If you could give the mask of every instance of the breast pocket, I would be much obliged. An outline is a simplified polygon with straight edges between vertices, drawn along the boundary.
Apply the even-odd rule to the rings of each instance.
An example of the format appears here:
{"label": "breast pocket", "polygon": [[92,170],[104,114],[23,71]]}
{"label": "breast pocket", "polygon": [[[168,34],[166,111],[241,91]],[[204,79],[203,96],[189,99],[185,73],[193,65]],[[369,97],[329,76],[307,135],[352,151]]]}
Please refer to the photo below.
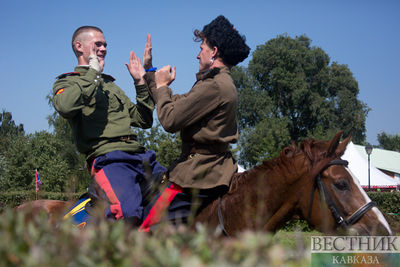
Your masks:
{"label": "breast pocket", "polygon": [[119,112],[123,110],[124,108],[124,102],[122,96],[120,95],[116,92],[110,92],[108,93],[109,103],[109,110],[115,112]]}

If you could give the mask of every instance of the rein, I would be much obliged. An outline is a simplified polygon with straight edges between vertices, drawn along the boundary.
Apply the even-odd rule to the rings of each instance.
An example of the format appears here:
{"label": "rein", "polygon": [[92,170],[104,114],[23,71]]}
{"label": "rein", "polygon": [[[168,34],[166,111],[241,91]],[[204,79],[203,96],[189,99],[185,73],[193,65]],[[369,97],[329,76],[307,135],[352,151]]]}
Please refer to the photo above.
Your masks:
{"label": "rein", "polygon": [[224,226],[224,222],[221,209],[221,195],[218,199],[218,214],[219,226],[222,232],[226,237],[230,237],[230,236],[226,230]]}
{"label": "rein", "polygon": [[314,193],[317,188],[320,194],[321,203],[326,203],[334,218],[337,224],[341,226],[345,229],[359,221],[363,216],[363,215],[378,204],[372,201],[367,203],[361,207],[355,212],[349,217],[351,218],[346,219],[342,212],[341,212],[329,193],[321,179],[321,174],[323,171],[331,166],[336,165],[348,166],[348,161],[339,159],[331,161],[318,175],[317,175],[313,185],[310,201],[309,209],[308,214],[308,220],[311,221],[312,205],[313,205]]}

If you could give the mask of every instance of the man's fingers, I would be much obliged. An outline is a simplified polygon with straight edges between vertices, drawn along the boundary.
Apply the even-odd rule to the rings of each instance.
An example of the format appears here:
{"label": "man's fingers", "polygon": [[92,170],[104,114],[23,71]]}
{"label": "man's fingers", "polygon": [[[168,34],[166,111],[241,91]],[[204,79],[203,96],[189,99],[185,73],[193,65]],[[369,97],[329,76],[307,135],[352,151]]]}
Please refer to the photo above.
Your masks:
{"label": "man's fingers", "polygon": [[176,67],[173,67],[171,73],[171,77],[172,81],[171,82],[175,80],[176,74]]}
{"label": "man's fingers", "polygon": [[96,48],[95,43],[92,43],[91,46],[91,54],[97,55],[96,54]]}
{"label": "man's fingers", "polygon": [[130,62],[133,62],[135,58],[135,54],[132,50],[130,53]]}
{"label": "man's fingers", "polygon": [[138,61],[140,64],[140,60],[137,56],[135,52],[131,51],[130,54],[130,63],[133,64],[138,64]]}
{"label": "man's fingers", "polygon": [[147,39],[146,46],[150,46],[151,48],[151,34],[147,34]]}
{"label": "man's fingers", "polygon": [[163,72],[168,72],[168,74],[171,70],[171,66],[169,65],[165,66],[164,66],[158,71]]}

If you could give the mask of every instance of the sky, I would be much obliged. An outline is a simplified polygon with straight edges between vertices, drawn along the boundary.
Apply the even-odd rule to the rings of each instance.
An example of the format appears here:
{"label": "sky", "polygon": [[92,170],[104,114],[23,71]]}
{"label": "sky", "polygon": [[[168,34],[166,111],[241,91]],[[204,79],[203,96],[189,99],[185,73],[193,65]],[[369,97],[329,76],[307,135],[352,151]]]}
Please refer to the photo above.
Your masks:
{"label": "sky", "polygon": [[394,0],[299,0],[215,0],[192,1],[186,0],[154,1],[113,1],[71,0],[67,1],[45,0],[2,0],[0,12],[0,80],[0,109],[11,112],[15,123],[24,125],[26,134],[44,130],[51,131],[46,118],[53,112],[46,97],[52,90],[52,85],[59,74],[72,71],[77,63],[71,48],[71,38],[75,29],[83,25],[93,25],[102,28],[108,44],[104,72],[116,78],[116,82],[135,103],[135,92],[132,79],[126,68],[130,51],[134,51],[142,58],[147,34],[152,34],[153,65],[160,68],[165,65],[175,66],[177,71],[176,81],[170,86],[174,92],[180,94],[189,91],[195,81],[195,74],[198,70],[198,61],[199,43],[193,41],[193,31],[203,27],[219,15],[227,17],[238,31],[246,37],[247,43],[251,49],[250,56],[239,65],[246,67],[257,47],[282,34],[286,34],[293,38],[304,34],[312,40],[311,45],[322,48],[330,57],[331,62],[347,65],[358,82],[360,92],[358,98],[371,109],[366,120],[367,142],[378,145],[377,135],[382,132],[393,135],[400,134],[400,116],[399,112],[400,90],[400,1]]}

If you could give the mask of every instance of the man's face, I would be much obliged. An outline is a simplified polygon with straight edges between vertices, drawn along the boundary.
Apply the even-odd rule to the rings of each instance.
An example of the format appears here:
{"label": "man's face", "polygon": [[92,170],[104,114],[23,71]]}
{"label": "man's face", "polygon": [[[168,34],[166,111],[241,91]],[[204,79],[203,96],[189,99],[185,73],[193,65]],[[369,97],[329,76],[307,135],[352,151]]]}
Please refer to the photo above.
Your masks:
{"label": "man's face", "polygon": [[208,45],[206,42],[205,38],[201,43],[200,47],[200,51],[198,55],[197,54],[197,58],[199,61],[199,72],[206,71],[210,69],[212,65],[212,63],[211,59],[213,56],[213,51]]}
{"label": "man's face", "polygon": [[96,54],[100,62],[100,66],[104,67],[106,52],[107,54],[107,44],[104,35],[100,32],[94,30],[86,32],[82,34],[77,42],[78,43],[79,41],[79,44],[77,44],[77,50],[82,53],[82,57],[84,62],[84,64],[89,64],[89,55],[92,54]]}

